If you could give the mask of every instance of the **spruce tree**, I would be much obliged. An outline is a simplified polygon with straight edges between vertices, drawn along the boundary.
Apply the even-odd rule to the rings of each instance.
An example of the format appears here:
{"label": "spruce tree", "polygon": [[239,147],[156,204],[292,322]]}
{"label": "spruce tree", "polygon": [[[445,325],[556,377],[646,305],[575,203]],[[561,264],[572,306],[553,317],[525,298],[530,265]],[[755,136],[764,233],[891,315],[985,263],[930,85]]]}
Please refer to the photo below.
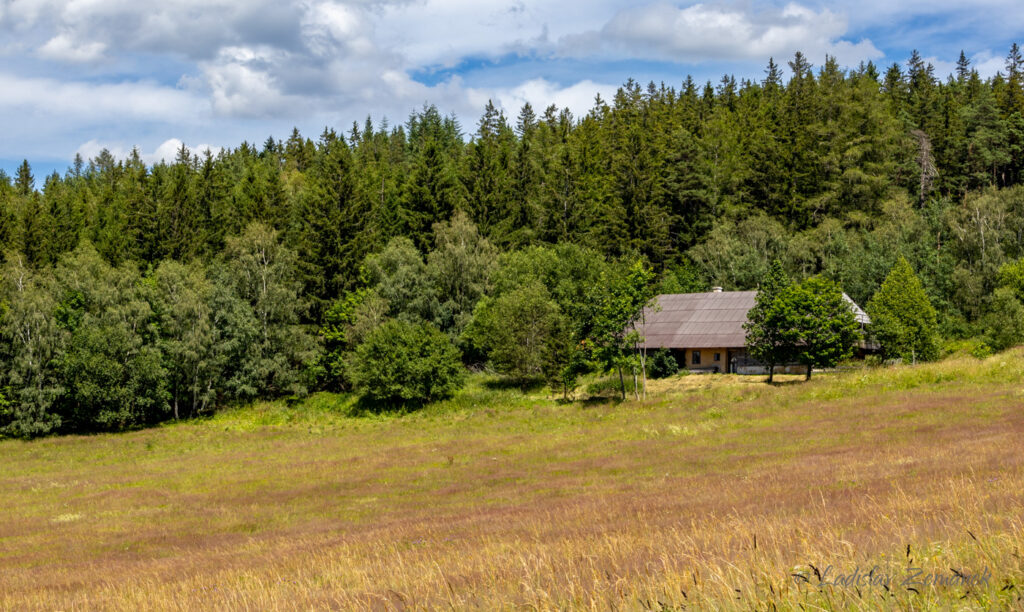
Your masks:
{"label": "spruce tree", "polygon": [[970,71],[970,61],[966,56],[963,50],[961,50],[956,66],[956,76],[958,83],[963,83],[969,77]]}
{"label": "spruce tree", "polygon": [[17,170],[15,180],[15,188],[19,195],[26,197],[35,190],[34,177],[31,172],[31,168],[27,160],[23,160]]}
{"label": "spruce tree", "polygon": [[888,358],[899,358],[913,362],[937,359],[938,353],[936,313],[920,281],[905,258],[901,256],[878,291],[867,304],[867,311],[871,319],[870,331],[880,344],[884,355]]}

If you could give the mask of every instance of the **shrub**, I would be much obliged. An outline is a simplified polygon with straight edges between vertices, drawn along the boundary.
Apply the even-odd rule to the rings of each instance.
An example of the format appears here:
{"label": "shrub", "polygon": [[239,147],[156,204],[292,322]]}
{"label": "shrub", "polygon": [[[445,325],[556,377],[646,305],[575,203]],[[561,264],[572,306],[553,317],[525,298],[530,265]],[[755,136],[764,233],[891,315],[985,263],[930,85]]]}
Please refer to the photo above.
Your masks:
{"label": "shrub", "polygon": [[883,366],[884,362],[881,356],[876,354],[869,354],[864,357],[864,365],[869,368],[877,368]]}
{"label": "shrub", "polygon": [[994,351],[987,343],[981,342],[975,346],[971,351],[971,355],[979,359],[984,359],[992,355]]}
{"label": "shrub", "polygon": [[445,334],[430,323],[414,324],[396,320],[390,320],[368,335],[355,351],[352,373],[356,386],[370,399],[386,403],[421,404],[449,397],[461,387],[464,377],[459,351]]}
{"label": "shrub", "polygon": [[649,354],[648,359],[647,373],[650,378],[655,379],[665,378],[677,374],[680,368],[670,351],[663,349],[659,349]]}
{"label": "shrub", "polygon": [[467,329],[467,335],[475,346],[483,350],[489,357],[491,364],[498,373],[520,379],[538,377],[544,373],[545,353],[560,322],[559,308],[541,283],[535,281],[493,299],[486,298],[477,305],[473,320]]}
{"label": "shrub", "polygon": [[624,384],[627,394],[637,392],[632,377],[625,377],[621,385],[618,375],[600,378],[586,385],[585,390],[586,394],[592,397],[598,397],[617,396],[621,395],[622,384]]}
{"label": "shrub", "polygon": [[1024,343],[1024,305],[1018,300],[1014,291],[1007,287],[1000,287],[988,298],[987,311],[980,321],[984,334],[983,339],[994,351],[1002,351],[1019,344]]}

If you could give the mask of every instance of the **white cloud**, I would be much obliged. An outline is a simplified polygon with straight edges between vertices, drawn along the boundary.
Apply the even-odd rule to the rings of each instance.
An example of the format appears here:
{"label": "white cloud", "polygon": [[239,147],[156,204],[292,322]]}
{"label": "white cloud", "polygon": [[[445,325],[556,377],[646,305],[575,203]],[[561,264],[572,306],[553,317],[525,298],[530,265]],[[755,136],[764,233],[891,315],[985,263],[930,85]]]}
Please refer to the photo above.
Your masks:
{"label": "white cloud", "polygon": [[343,50],[359,54],[372,54],[375,50],[375,46],[368,36],[373,31],[364,13],[357,8],[333,2],[311,4],[303,16],[301,26],[306,45],[315,55],[324,56]]}
{"label": "white cloud", "polygon": [[[246,42],[287,47],[298,40],[298,20],[301,10],[300,2],[279,2],[275,0],[167,0],[157,3],[136,2],[129,0],[22,0],[11,3],[7,19],[25,34],[43,35],[45,44],[62,48],[81,49],[97,43],[121,52],[170,53],[198,59],[213,57],[221,47]],[[60,39],[53,42],[54,32]]]}
{"label": "white cloud", "polygon": [[[182,147],[186,145],[179,139],[175,138],[171,138],[159,145],[154,152],[147,154],[143,153],[141,156],[144,161],[149,164],[154,164],[162,162],[173,163]],[[194,155],[204,155],[207,151],[216,156],[223,148],[207,144],[199,144],[193,147],[187,147],[190,152]]]}
{"label": "white cloud", "polygon": [[578,117],[586,114],[593,106],[596,95],[600,94],[605,100],[609,100],[617,89],[618,85],[602,84],[587,79],[569,86],[563,87],[544,79],[534,79],[511,88],[495,90],[472,89],[468,91],[470,99],[477,108],[482,108],[487,100],[491,100],[502,109],[510,120],[514,120],[524,103],[529,102],[536,112],[540,113],[548,106],[553,104],[560,108],[568,108]]}
{"label": "white cloud", "polygon": [[270,48],[229,47],[222,50],[215,61],[199,63],[210,93],[213,110],[219,115],[241,117],[260,117],[287,112],[290,106],[301,106],[301,99],[291,98],[281,91],[270,69],[287,61],[287,53]]}
{"label": "white cloud", "polygon": [[130,152],[120,145],[108,144],[101,144],[98,140],[92,139],[79,146],[75,153],[83,158],[83,160],[88,160],[96,158],[103,150],[106,150],[117,159],[126,159]]}
{"label": "white cloud", "polygon": [[78,63],[91,62],[101,59],[106,48],[105,44],[97,41],[81,43],[75,42],[68,34],[62,33],[53,37],[38,50],[38,54],[45,59]]}
{"label": "white cloud", "polygon": [[[556,51],[581,58],[651,57],[676,61],[783,56],[798,48],[815,58],[828,51],[847,63],[879,55],[869,41],[844,41],[845,19],[827,10],[815,11],[797,4],[758,12],[700,4],[679,8],[664,3],[620,10],[619,0],[590,0],[583,11],[577,0],[560,3],[520,0],[499,4],[469,0],[250,0],[166,0],[154,6],[126,0],[26,0],[10,5],[17,9],[11,19],[37,34],[36,55],[53,61],[89,63],[120,78],[132,72],[131,58],[140,53],[182,63],[181,73],[169,75],[179,88],[145,82],[112,84],[59,81],[73,100],[96,101],[78,115],[122,117],[110,94],[124,99],[128,115],[172,122],[182,118],[182,109],[202,120],[226,119],[257,120],[325,116],[405,113],[427,101],[460,113],[479,114],[482,88],[467,88],[457,77],[429,87],[410,78],[412,71],[509,54],[528,54],[542,61]],[[562,97],[532,101],[542,107],[551,102],[580,108],[583,98],[588,108],[595,91],[583,91],[587,80],[562,88],[528,73],[519,85],[504,83],[484,89],[511,99],[527,98],[530,91]],[[37,86],[20,96],[25,101],[46,96]],[[39,99],[43,107],[61,106],[61,102]]]}
{"label": "white cloud", "polygon": [[94,83],[58,80],[50,78],[25,77],[0,72],[0,113],[16,112],[23,116],[36,115],[49,115],[84,121],[126,119],[187,122],[204,113],[206,102],[184,91],[147,81],[108,83]]}
{"label": "white cloud", "polygon": [[[847,66],[883,56],[871,39],[862,36],[864,24],[903,21],[933,9],[964,16],[972,25],[991,12],[1000,28],[1021,31],[1023,13],[1009,0],[978,0],[988,8],[978,10],[950,0],[865,0],[824,3],[819,0],[782,0],[770,3],[731,0],[631,3],[621,0],[501,0],[163,0],[155,4],[128,0],[0,0],[0,129],[5,135],[0,156],[21,155],[32,147],[64,151],[98,142],[142,142],[154,161],[171,133],[182,140],[230,143],[281,134],[292,125],[319,131],[324,125],[339,127],[369,114],[399,121],[426,102],[458,115],[470,132],[487,99],[494,99],[512,118],[525,100],[540,110],[552,103],[583,115],[592,105],[595,92],[610,98],[616,87],[607,83],[617,71],[603,62],[612,61],[628,70],[628,60],[653,60],[679,64],[726,61],[760,66],[772,55],[781,66],[798,49],[818,65],[828,53]],[[976,67],[985,77],[1002,68],[1002,55],[968,49]],[[456,74],[428,86],[410,75],[446,73],[441,68]],[[940,74],[953,58],[934,61]]]}
{"label": "white cloud", "polygon": [[979,75],[983,78],[994,76],[998,72],[1003,71],[1005,74],[1005,57],[995,55],[990,50],[971,56],[972,68],[978,71]]}
{"label": "white cloud", "polygon": [[584,57],[597,54],[612,57],[630,57],[682,62],[694,62],[712,60],[763,60],[768,57],[788,57],[798,50],[811,57],[822,57],[826,54],[835,55],[846,64],[882,57],[882,53],[867,39],[855,43],[841,39],[848,29],[845,17],[827,10],[817,12],[792,2],[781,9],[767,8],[757,12],[699,3],[682,8],[668,4],[653,4],[621,10],[600,29],[567,36],[560,41],[560,53],[573,57]]}
{"label": "white cloud", "polygon": [[[1005,71],[1005,58],[995,55],[991,51],[987,50],[968,57],[971,69],[977,70],[982,79],[991,77],[1000,71]],[[950,75],[955,75],[957,63],[954,58],[939,58],[935,56],[923,57],[924,63],[933,65],[935,77],[942,82]],[[901,67],[906,69],[906,62]]]}
{"label": "white cloud", "polygon": [[[92,139],[79,146],[75,153],[79,155],[85,160],[95,159],[103,150],[106,150],[117,159],[122,160],[127,159],[131,153],[131,148],[125,146],[121,143],[102,143],[97,140]],[[147,165],[153,165],[162,162],[173,163],[183,143],[180,139],[170,138],[162,143],[152,152],[140,152],[140,157]],[[193,155],[204,155],[207,151],[216,156],[222,149],[221,147],[203,144],[188,148]]]}
{"label": "white cloud", "polygon": [[[828,3],[835,10],[842,11],[849,16],[851,24],[858,28],[902,24],[919,16],[942,17],[948,18],[955,14],[958,18],[986,24],[988,31],[1005,28],[1018,33],[1024,23],[1024,14],[1020,9],[1020,0],[974,0],[967,2],[959,0],[840,0]],[[926,29],[927,25],[921,25],[920,29]]]}

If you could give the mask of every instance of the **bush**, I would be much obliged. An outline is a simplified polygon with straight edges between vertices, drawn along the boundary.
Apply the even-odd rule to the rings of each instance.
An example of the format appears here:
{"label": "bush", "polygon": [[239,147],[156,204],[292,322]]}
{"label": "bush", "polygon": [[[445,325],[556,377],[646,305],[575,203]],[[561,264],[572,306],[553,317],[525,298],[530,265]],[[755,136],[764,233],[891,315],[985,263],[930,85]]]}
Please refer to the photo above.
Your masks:
{"label": "bush", "polygon": [[538,377],[543,374],[545,353],[552,335],[559,325],[559,309],[543,285],[536,281],[493,299],[487,297],[478,304],[466,334],[473,344],[487,354],[491,364],[497,372],[518,379],[526,379]]}
{"label": "bush", "polygon": [[[620,381],[617,375],[613,376],[600,378],[586,385],[585,392],[592,397],[604,397],[611,396],[616,398],[621,395],[621,388]],[[623,382],[626,390],[626,394],[635,393],[636,390],[632,376],[625,376]]]}
{"label": "bush", "polygon": [[984,359],[990,356],[994,353],[993,349],[987,344],[983,342],[981,342],[974,347],[971,351],[971,355],[976,358],[980,359]]}
{"label": "bush", "polygon": [[461,387],[465,373],[460,360],[460,353],[445,334],[430,323],[414,324],[396,320],[390,320],[368,335],[355,351],[352,373],[355,384],[369,399],[386,403],[421,404],[449,397]]}
{"label": "bush", "polygon": [[649,353],[648,360],[647,373],[650,378],[655,379],[665,378],[677,374],[680,368],[670,351],[664,349],[660,349]]}
{"label": "bush", "polygon": [[872,368],[876,368],[884,366],[884,361],[881,355],[873,354],[869,354],[864,357],[863,363],[864,362],[865,367]]}
{"label": "bush", "polygon": [[988,298],[987,311],[979,323],[984,331],[983,340],[995,351],[1002,351],[1017,345],[1024,343],[1024,305],[1018,300],[1014,291],[1007,287],[1000,287]]}

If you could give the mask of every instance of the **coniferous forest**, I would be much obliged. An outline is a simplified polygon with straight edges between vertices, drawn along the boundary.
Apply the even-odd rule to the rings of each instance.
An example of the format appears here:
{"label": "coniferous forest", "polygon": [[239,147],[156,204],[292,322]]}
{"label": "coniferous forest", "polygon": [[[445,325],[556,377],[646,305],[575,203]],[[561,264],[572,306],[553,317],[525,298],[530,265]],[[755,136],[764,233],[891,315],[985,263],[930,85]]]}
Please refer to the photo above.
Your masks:
{"label": "coniferous forest", "polygon": [[[522,107],[513,118],[489,104],[473,127],[426,105],[400,125],[369,120],[346,129],[243,144],[216,154],[196,155],[183,147],[174,161],[146,167],[137,152],[120,161],[105,151],[92,160],[77,159],[64,175],[36,176],[27,162],[12,176],[0,175],[0,436],[26,437],[62,432],[117,430],[204,414],[227,403],[357,388],[371,397],[417,402],[449,395],[466,367],[488,367],[515,379],[544,379],[560,393],[570,391],[576,374],[616,361],[609,348],[623,343],[613,316],[616,300],[641,300],[660,292],[754,289],[777,259],[791,278],[825,276],[861,304],[868,303],[901,257],[911,264],[935,310],[939,334],[947,341],[975,338],[996,350],[1024,341],[1024,57],[1014,44],[999,74],[982,79],[962,53],[954,74],[941,76],[916,53],[903,65],[844,70],[831,57],[818,67],[798,53],[785,70],[772,60],[758,81],[724,77],[718,83],[624,84],[610,101],[598,97],[584,117],[563,109]],[[400,372],[370,366],[400,362],[414,354],[438,379],[422,388],[403,388]]]}

